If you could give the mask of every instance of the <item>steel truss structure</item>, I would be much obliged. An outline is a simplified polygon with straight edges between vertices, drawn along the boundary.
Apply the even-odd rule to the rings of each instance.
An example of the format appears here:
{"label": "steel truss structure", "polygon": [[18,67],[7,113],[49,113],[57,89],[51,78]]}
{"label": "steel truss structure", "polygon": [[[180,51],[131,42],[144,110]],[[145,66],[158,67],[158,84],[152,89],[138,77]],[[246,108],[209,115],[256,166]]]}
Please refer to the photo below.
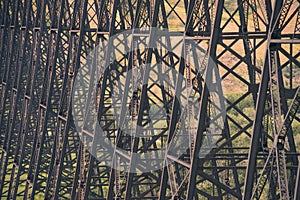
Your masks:
{"label": "steel truss structure", "polygon": [[[300,101],[299,77],[300,59],[300,0],[294,0],[79,0],[0,0],[1,47],[0,68],[1,83],[0,116],[0,199],[202,199],[300,199],[300,190],[299,129],[295,128],[300,121],[299,111]],[[188,142],[188,147],[179,156],[167,151],[160,169],[145,171],[143,164],[150,161],[155,163],[158,151],[170,146],[176,146],[184,137]],[[97,136],[98,122],[108,141],[113,144],[114,153],[110,155],[109,149],[101,144]],[[217,106],[212,100],[212,95],[207,84],[215,85],[216,92],[223,101]],[[209,128],[208,123],[215,124],[221,118],[225,121],[221,132],[215,132]],[[110,39],[124,31],[130,31],[133,39]],[[153,28],[169,30],[167,36],[157,39]],[[181,96],[187,91],[187,111],[181,110]],[[192,41],[207,51],[202,58],[196,49],[191,46]],[[98,65],[108,66],[99,79],[95,79]],[[171,37],[180,35],[183,39],[177,43],[171,42]],[[166,77],[163,83],[157,84],[156,78],[162,75]],[[211,146],[203,156],[203,148],[205,141]],[[119,54],[118,49],[132,49],[126,54]],[[225,116],[212,114],[223,109],[226,111]],[[106,48],[107,41],[113,43],[117,48]],[[78,73],[86,74],[89,78],[81,77],[77,85]],[[92,92],[89,85],[97,81],[97,87]],[[91,54],[96,47],[102,54]],[[242,106],[246,101],[249,105],[248,111]],[[161,115],[164,109],[167,117],[156,117]],[[89,120],[89,116],[96,116],[97,120]],[[179,48],[179,56],[172,52]],[[197,98],[195,102],[189,103],[191,98]],[[154,104],[160,109],[150,109]],[[76,115],[83,121],[76,122]],[[107,165],[112,160],[114,167]],[[239,92],[232,96],[237,87]],[[155,45],[145,49],[150,43]],[[211,69],[212,62],[217,66]],[[129,70],[137,72],[130,75]],[[137,137],[144,134],[148,137]],[[152,67],[143,68],[147,64]]]}

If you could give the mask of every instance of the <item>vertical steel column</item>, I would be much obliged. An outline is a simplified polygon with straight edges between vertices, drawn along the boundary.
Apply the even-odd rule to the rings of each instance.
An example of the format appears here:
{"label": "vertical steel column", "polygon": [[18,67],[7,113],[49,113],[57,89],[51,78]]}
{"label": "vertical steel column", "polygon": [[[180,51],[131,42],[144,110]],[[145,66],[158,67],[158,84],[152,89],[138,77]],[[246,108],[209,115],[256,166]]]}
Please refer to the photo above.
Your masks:
{"label": "vertical steel column", "polygon": [[[199,162],[199,155],[201,144],[202,146],[203,133],[205,130],[205,123],[207,115],[207,109],[209,93],[207,86],[204,86],[202,91],[200,103],[199,116],[198,127],[195,142],[194,154],[191,163],[188,187],[187,190],[187,199],[193,199],[195,190],[197,173]],[[209,55],[207,66],[212,66],[214,61],[216,60],[216,53],[217,43],[219,39],[220,33],[220,29],[222,13],[224,4],[224,0],[218,0],[216,3],[215,19],[211,36],[209,50],[208,56]],[[212,81],[212,68],[207,67],[205,81],[203,82],[210,84]]]}

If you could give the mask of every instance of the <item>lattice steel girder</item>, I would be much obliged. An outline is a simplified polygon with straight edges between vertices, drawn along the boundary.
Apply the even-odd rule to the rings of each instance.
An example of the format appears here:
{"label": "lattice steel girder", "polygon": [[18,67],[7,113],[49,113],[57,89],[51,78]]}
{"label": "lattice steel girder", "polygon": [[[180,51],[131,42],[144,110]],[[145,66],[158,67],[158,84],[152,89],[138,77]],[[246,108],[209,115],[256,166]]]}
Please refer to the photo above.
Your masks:
{"label": "lattice steel girder", "polygon": [[[66,0],[0,0],[0,64],[1,90],[0,141],[1,156],[0,163],[0,196],[9,199],[23,198],[34,199],[238,199],[290,197],[296,199],[299,189],[299,146],[297,142],[297,125],[300,121],[299,114],[292,115],[289,109],[299,83],[300,3],[295,0],[266,1],[250,0],[130,0],[84,0],[80,1]],[[158,163],[162,165],[155,170],[145,171],[147,163]],[[168,30],[168,34],[158,36],[160,28]],[[266,165],[275,175],[265,175]],[[270,177],[260,188],[261,177]],[[157,157],[164,148],[168,149],[162,158]],[[112,148],[104,145],[102,140],[111,142]],[[127,35],[119,36],[125,30]],[[283,124],[282,115],[287,119]],[[104,140],[99,133],[106,135]],[[285,134],[278,130],[286,130]]]}
{"label": "lattice steel girder", "polygon": [[[279,41],[285,42],[284,41],[282,33],[287,25],[286,21],[290,21],[295,14],[295,12],[289,16],[288,13],[291,7],[293,1],[276,1],[274,4],[273,9],[270,26],[269,25],[267,49],[261,84],[260,83],[259,98],[257,104],[257,109],[252,137],[245,183],[245,190],[244,199],[248,199],[253,198],[253,192],[252,188],[254,187],[255,173],[259,174],[264,172],[257,172],[255,169],[257,165],[256,156],[257,158],[258,148],[260,142],[260,138],[267,138],[270,131],[268,131],[268,124],[264,124],[264,118],[270,117],[275,127],[274,138],[275,139],[277,124],[280,124],[280,117],[275,113],[282,112],[285,116],[289,116],[285,90],[286,87],[282,79],[282,69],[285,67],[280,62],[279,52],[283,49]],[[279,182],[281,182],[278,177],[279,186],[277,191],[277,188],[276,177],[274,182],[270,181],[270,190],[273,197],[271,198],[277,198],[277,192],[279,190],[281,199],[286,198],[287,194],[292,198],[296,198],[296,193],[295,185],[298,185],[299,178],[296,179],[296,174],[295,170],[290,170],[290,176],[286,178],[289,180],[289,184],[284,186]],[[289,124],[287,135],[287,143],[284,151],[293,152],[297,152],[294,139],[295,136]],[[298,160],[296,156],[291,156],[289,162],[297,166]],[[273,95],[274,89],[269,85],[274,85],[273,87],[278,88],[279,96],[277,97],[275,92]],[[295,48],[297,44],[290,43],[290,51]],[[266,103],[271,100],[271,114]],[[298,62],[296,58],[292,59],[290,55],[284,54],[292,60],[291,62]],[[288,193],[283,196],[281,192],[287,190]],[[278,98],[278,102],[274,102],[273,98]],[[298,33],[295,25],[294,34]],[[278,43],[271,42],[274,38]],[[289,88],[293,87],[290,80]],[[276,159],[280,159],[277,153],[276,155]],[[273,68],[277,71],[274,75]],[[259,185],[260,178],[256,182]],[[276,171],[281,171],[278,167]],[[273,76],[277,76],[274,80]],[[298,17],[296,20],[296,25],[297,23]],[[283,53],[286,50],[282,50]]]}

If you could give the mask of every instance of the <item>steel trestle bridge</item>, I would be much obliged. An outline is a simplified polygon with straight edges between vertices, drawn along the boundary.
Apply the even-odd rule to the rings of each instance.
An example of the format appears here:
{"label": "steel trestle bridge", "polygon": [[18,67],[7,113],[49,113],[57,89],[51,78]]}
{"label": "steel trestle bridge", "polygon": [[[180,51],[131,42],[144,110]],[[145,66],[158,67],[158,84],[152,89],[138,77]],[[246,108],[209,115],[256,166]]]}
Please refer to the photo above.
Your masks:
{"label": "steel trestle bridge", "polygon": [[300,200],[300,14],[300,0],[72,0],[0,0],[0,162],[0,199],[210,199],[265,199]]}

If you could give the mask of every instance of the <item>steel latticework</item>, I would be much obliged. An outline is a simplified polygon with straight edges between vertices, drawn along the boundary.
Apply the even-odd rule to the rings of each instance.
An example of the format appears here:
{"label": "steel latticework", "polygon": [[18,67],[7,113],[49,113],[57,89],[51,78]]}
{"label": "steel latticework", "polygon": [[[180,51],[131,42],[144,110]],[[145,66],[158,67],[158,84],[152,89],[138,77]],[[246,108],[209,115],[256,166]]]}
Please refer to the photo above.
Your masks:
{"label": "steel latticework", "polygon": [[0,101],[0,199],[232,199],[286,199],[300,200],[300,0],[77,0],[0,0],[0,55],[1,96]]}

